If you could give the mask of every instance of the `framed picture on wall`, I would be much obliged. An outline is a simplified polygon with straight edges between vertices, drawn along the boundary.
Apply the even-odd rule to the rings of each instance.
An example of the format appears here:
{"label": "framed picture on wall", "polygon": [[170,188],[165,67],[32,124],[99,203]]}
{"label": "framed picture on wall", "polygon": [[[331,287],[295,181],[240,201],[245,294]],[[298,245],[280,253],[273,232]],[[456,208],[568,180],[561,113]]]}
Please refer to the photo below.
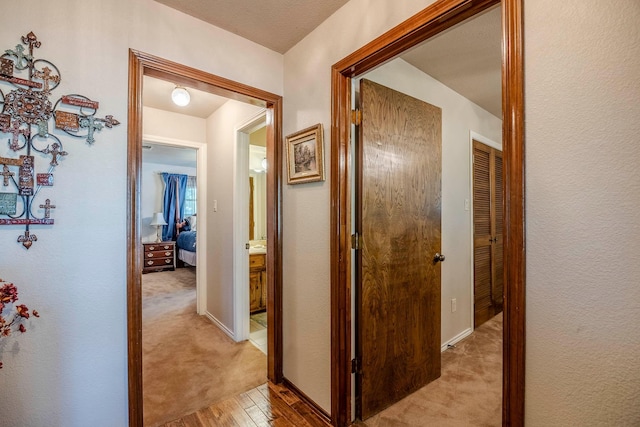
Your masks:
{"label": "framed picture on wall", "polygon": [[287,168],[288,184],[295,184],[319,181],[324,181],[325,177],[323,149],[323,133],[321,124],[318,124],[297,132],[286,137],[287,155]]}

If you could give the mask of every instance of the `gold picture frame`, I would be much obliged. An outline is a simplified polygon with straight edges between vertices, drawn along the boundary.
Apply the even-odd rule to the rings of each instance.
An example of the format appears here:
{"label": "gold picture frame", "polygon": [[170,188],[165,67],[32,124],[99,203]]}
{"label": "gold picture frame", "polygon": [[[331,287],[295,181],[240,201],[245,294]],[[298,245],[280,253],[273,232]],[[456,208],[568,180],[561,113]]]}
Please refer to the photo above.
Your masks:
{"label": "gold picture frame", "polygon": [[294,133],[286,137],[287,157],[287,170],[288,184],[295,184],[321,181],[325,180],[324,158],[323,151],[323,132],[321,123]]}

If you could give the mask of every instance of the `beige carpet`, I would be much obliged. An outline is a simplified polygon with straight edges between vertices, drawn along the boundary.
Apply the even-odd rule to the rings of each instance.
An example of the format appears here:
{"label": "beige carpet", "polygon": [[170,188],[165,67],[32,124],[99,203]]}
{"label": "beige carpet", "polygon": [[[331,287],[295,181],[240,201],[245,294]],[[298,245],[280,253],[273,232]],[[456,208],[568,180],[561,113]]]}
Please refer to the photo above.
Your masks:
{"label": "beige carpet", "polygon": [[431,426],[446,427],[493,426],[501,426],[502,372],[502,313],[478,328],[468,337],[452,348],[442,353],[442,374],[440,378],[378,414],[368,419],[363,424],[369,427]]}
{"label": "beige carpet", "polygon": [[174,271],[151,273],[142,275],[143,315],[143,369],[144,425],[149,427],[159,425],[255,387],[266,382],[266,355],[248,342],[236,343],[205,317],[196,314],[195,290],[195,268],[181,268]]}

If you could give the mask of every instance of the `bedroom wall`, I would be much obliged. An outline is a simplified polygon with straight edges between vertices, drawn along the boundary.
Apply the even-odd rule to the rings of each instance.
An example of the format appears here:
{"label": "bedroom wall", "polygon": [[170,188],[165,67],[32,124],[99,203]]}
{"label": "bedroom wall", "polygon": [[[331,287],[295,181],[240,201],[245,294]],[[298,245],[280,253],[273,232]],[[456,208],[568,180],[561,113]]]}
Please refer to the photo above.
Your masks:
{"label": "bedroom wall", "polygon": [[155,242],[157,237],[157,230],[155,226],[150,226],[149,224],[155,212],[163,212],[163,202],[165,185],[160,174],[161,172],[184,174],[191,176],[196,176],[197,168],[191,167],[177,166],[169,162],[161,163],[144,162],[144,152],[143,157],[141,183],[142,187],[141,194],[141,216],[142,228],[141,233],[143,242]]}
{"label": "bedroom wall", "polygon": [[[236,101],[230,100],[212,114],[207,120],[208,170],[207,207],[209,215],[207,226],[207,301],[206,306],[209,314],[230,331],[234,331],[233,276],[233,243],[234,217],[233,213],[235,164],[234,153],[236,133],[237,128],[263,110],[262,108]],[[217,203],[217,211],[214,210],[214,203]]]}
{"label": "bedroom wall", "polygon": [[[473,303],[471,291],[473,286],[471,257],[472,249],[472,210],[464,210],[465,199],[472,200],[470,184],[471,180],[470,161],[470,132],[473,131],[501,145],[502,121],[433,78],[401,59],[396,59],[367,74],[363,77],[442,108],[442,209],[441,213],[442,253],[446,255],[446,262],[441,264],[441,297],[442,345],[463,334],[469,334],[473,328],[473,319],[471,314]],[[451,298],[457,299],[457,309],[455,313],[451,312]]]}
{"label": "bedroom wall", "polygon": [[[4,368],[0,370],[0,424],[10,426],[124,427],[128,425],[126,303],[127,145],[128,49],[134,48],[278,94],[283,92],[283,71],[282,55],[149,0],[114,0],[107,2],[79,0],[35,0],[26,5],[14,5],[14,13],[0,13],[0,39],[2,50],[14,48],[22,36],[32,30],[43,43],[36,55],[49,59],[60,68],[62,84],[51,94],[54,99],[65,93],[80,93],[100,102],[99,114],[112,114],[121,122],[120,126],[98,132],[96,143],[91,146],[79,139],[64,139],[68,154],[55,171],[55,184],[48,193],[58,208],[52,212],[55,226],[32,227],[39,240],[27,251],[15,241],[22,228],[13,226],[0,226],[0,277],[14,282],[19,288],[21,302],[40,311],[41,317],[29,325],[27,334],[3,340],[1,345]],[[11,156],[4,142],[0,147],[0,156]]]}

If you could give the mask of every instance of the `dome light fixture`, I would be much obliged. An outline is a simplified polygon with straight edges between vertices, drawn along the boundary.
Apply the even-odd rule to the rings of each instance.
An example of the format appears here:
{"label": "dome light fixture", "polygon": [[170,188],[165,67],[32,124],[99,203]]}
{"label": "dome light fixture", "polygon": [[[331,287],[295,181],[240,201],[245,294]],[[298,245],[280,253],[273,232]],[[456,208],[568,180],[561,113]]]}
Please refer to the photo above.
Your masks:
{"label": "dome light fixture", "polygon": [[189,104],[190,100],[190,95],[186,88],[180,86],[176,86],[172,92],[171,95],[172,100],[176,105],[181,106],[185,106]]}

